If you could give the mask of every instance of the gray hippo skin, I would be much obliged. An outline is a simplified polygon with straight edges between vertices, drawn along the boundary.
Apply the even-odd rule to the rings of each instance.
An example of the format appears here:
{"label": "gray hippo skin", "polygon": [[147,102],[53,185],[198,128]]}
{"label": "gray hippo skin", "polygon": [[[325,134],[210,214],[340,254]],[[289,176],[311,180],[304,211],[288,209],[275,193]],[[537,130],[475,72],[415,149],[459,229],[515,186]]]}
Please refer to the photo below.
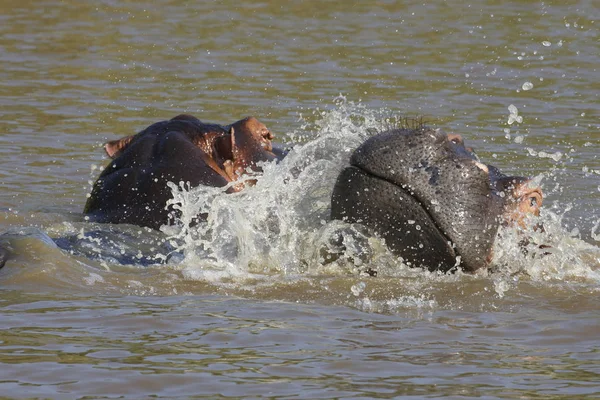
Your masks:
{"label": "gray hippo skin", "polygon": [[542,193],[528,178],[503,176],[496,168],[480,163],[470,148],[465,148],[461,137],[425,127],[414,129],[395,129],[378,134],[370,138],[352,154],[349,165],[339,175],[332,194],[331,217],[353,223],[360,223],[385,239],[388,247],[409,265],[434,270],[448,271],[458,267],[469,272],[489,266],[492,256],[492,249],[500,223],[523,224],[524,215],[529,213],[537,215],[542,202]]}
{"label": "gray hippo skin", "polygon": [[5,264],[9,257],[9,253],[8,250],[2,247],[0,247],[0,268],[2,268]]}

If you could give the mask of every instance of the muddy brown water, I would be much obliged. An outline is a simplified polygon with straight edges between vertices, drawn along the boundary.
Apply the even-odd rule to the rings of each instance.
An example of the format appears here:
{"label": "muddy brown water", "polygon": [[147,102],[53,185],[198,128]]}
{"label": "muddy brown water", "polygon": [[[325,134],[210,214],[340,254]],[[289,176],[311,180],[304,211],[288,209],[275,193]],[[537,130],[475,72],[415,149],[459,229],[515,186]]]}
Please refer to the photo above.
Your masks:
{"label": "muddy brown water", "polygon": [[[600,396],[600,84],[599,7],[595,1],[359,2],[313,1],[132,2],[122,1],[3,1],[0,5],[0,234],[14,256],[0,272],[0,396],[11,398],[432,398],[592,398]],[[484,160],[507,172],[537,177],[546,195],[542,220],[548,231],[537,240],[552,244],[551,256],[524,256],[512,243],[510,231],[498,241],[496,273],[442,276],[409,269],[398,262],[374,239],[351,256],[324,266],[319,252],[332,228],[326,217],[332,179],[365,130],[387,115],[424,116],[428,123],[462,135]],[[80,214],[91,184],[106,161],[100,145],[185,111],[207,121],[227,123],[255,114],[284,142],[298,144],[287,163],[269,167],[255,188],[237,197],[212,192],[195,198],[179,191],[186,213],[208,206],[215,216],[207,230],[151,232],[133,227],[110,229],[85,222]],[[360,274],[363,253],[372,254],[366,265],[380,270],[376,278]],[[164,265],[141,265],[144,256],[159,254],[170,260]],[[293,170],[297,173],[283,187],[279,179]]]}

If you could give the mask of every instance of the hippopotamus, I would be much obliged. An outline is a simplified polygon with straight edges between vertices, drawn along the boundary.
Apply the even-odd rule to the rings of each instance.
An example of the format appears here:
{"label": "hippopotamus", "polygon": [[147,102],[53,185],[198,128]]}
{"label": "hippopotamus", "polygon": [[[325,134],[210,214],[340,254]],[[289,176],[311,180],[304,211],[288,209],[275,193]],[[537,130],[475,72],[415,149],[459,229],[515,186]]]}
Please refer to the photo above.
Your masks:
{"label": "hippopotamus", "polygon": [[[342,169],[333,188],[331,199],[331,218],[363,226],[372,234],[383,238],[390,250],[410,266],[446,272],[460,268],[469,273],[490,265],[493,245],[501,224],[525,225],[527,213],[537,215],[543,199],[542,191],[527,178],[503,175],[497,168],[482,163],[471,149],[465,146],[460,135],[450,133],[420,125],[409,128],[394,128],[371,136],[352,154],[348,166]],[[172,194],[167,182],[188,182],[191,187],[202,185],[221,187],[229,185],[227,192],[239,191],[253,182],[235,183],[249,171],[260,172],[260,161],[280,160],[286,153],[272,143],[273,134],[253,116],[228,125],[207,124],[190,115],[180,115],[170,120],[156,123],[134,135],[108,142],[104,149],[112,160],[95,183],[84,211],[94,221],[109,223],[128,223],[156,229],[173,221],[176,216],[166,205]]]}
{"label": "hippopotamus", "polygon": [[481,163],[470,147],[465,147],[462,137],[456,134],[446,134],[440,129],[419,126],[415,128],[392,129],[372,136],[354,151],[347,166],[340,173],[333,189],[331,201],[331,218],[363,225],[384,239],[390,250],[401,257],[407,265],[445,272],[459,268],[470,273],[489,266],[493,255],[492,250],[500,224],[513,224],[523,228],[528,214],[538,215],[543,198],[542,190],[528,178],[503,175],[497,168]]}
{"label": "hippopotamus", "polygon": [[[172,193],[166,182],[184,182],[195,188],[200,185],[223,187],[237,180],[249,171],[260,171],[259,162],[277,160],[285,156],[285,151],[272,145],[273,135],[266,126],[254,117],[248,117],[227,126],[203,122],[193,116],[182,114],[171,119],[153,124],[136,134],[106,143],[104,149],[112,161],[103,171],[95,183],[84,208],[84,212],[90,220],[103,223],[126,223],[158,229],[176,218],[175,211],[165,206],[172,197]],[[228,192],[242,190],[244,183],[229,186]]]}

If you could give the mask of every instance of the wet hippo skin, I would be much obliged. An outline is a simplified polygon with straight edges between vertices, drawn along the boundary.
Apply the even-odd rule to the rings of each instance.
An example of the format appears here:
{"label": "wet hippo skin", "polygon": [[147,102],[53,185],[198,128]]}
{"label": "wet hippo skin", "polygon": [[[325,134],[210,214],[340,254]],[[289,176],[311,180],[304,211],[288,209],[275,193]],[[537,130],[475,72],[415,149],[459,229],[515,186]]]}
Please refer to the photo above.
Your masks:
{"label": "wet hippo skin", "polygon": [[2,268],[5,264],[9,257],[9,253],[8,250],[0,246],[0,268]]}
{"label": "wet hippo skin", "polygon": [[349,165],[339,175],[332,194],[331,217],[353,223],[360,223],[385,239],[388,247],[410,265],[435,270],[447,271],[459,267],[470,272],[488,266],[492,257],[492,249],[500,223],[523,224],[525,214],[538,214],[542,201],[542,191],[525,178],[505,176],[494,167],[480,163],[470,149],[465,147],[461,137],[425,127],[414,129],[393,129],[370,138],[353,153]]}
{"label": "wet hippo skin", "polygon": [[[248,170],[258,171],[260,162],[278,159],[286,155],[281,150],[273,148],[271,141],[274,137],[267,127],[252,116],[226,126],[204,123],[191,115],[180,115],[170,120],[155,123],[137,134],[109,142],[105,146],[105,151],[113,160],[103,171],[94,185],[83,212],[93,221],[108,223],[126,223],[158,229],[161,225],[169,223],[175,216],[174,211],[165,207],[167,201],[173,197],[166,182],[187,183],[192,187],[202,185],[222,187],[236,180]],[[228,191],[242,190],[243,185],[233,185]]]}

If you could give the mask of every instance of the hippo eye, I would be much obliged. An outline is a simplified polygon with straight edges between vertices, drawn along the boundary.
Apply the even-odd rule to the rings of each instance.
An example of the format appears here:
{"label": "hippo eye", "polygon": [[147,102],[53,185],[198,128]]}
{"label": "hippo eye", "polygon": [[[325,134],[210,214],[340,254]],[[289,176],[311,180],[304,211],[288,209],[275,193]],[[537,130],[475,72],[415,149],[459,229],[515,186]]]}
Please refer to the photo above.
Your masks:
{"label": "hippo eye", "polygon": [[537,205],[537,198],[535,197],[530,197],[530,203],[531,207],[536,207]]}

